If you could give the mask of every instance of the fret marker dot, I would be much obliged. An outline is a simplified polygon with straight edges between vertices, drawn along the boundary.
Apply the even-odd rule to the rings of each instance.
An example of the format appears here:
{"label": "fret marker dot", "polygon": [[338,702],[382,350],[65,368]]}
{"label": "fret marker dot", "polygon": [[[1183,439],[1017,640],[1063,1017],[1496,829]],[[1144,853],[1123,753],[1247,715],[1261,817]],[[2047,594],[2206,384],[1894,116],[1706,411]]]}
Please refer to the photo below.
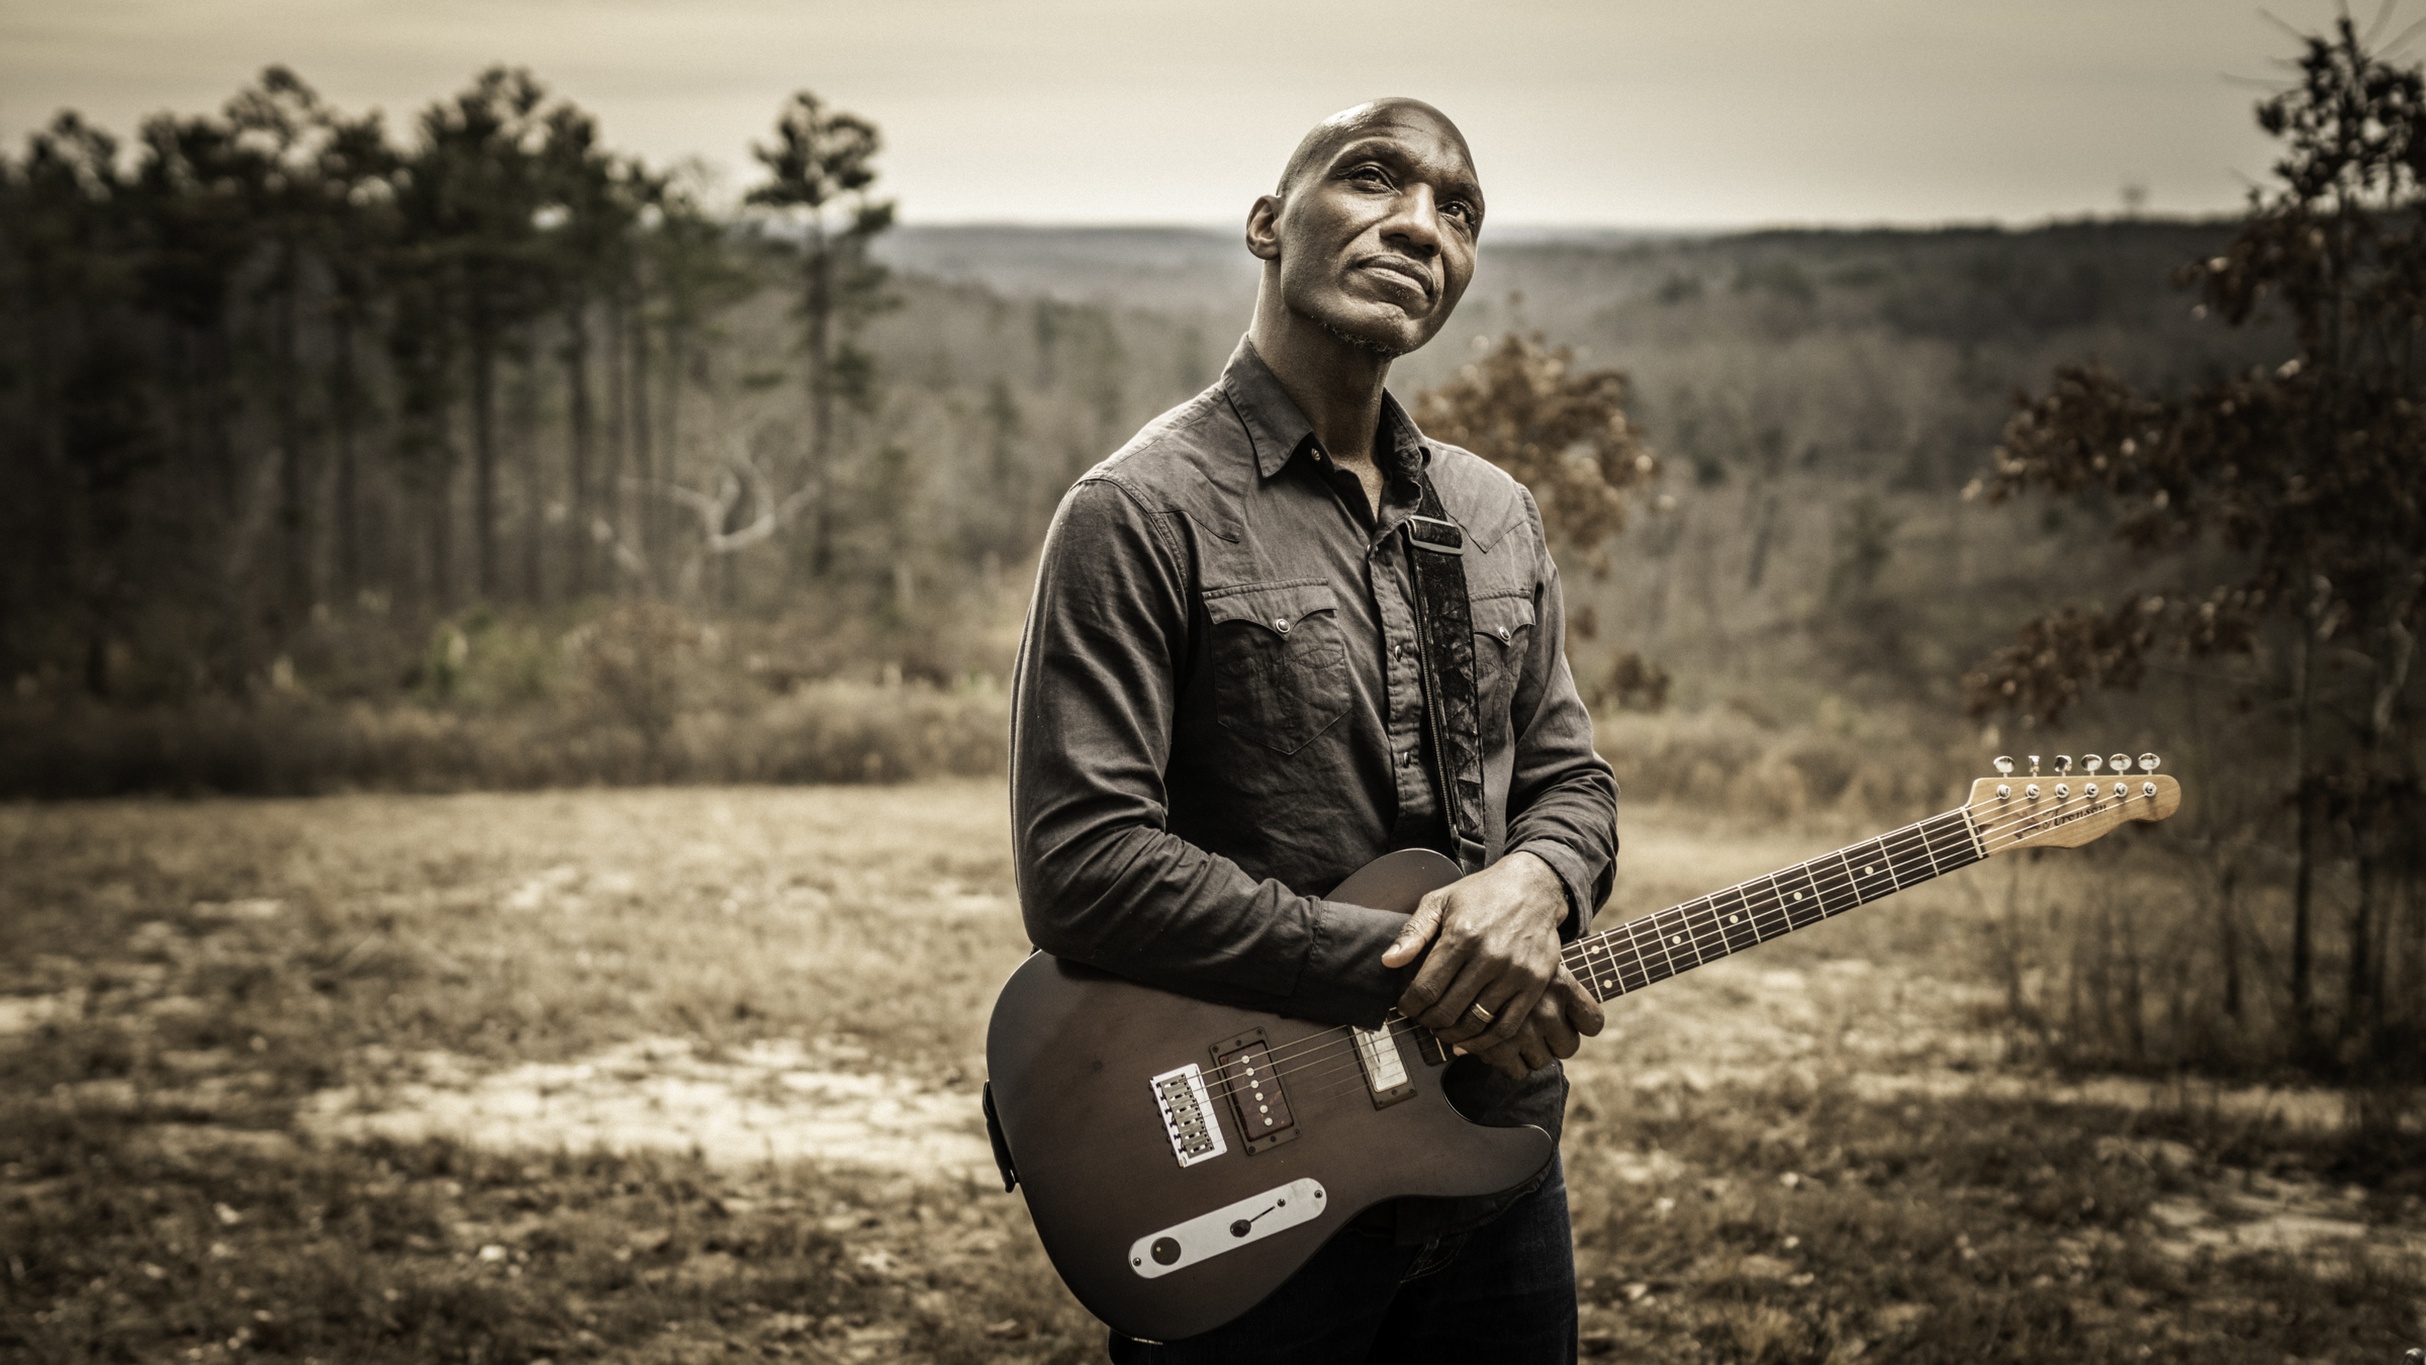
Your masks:
{"label": "fret marker dot", "polygon": [[1671,937],[1669,941],[1671,945],[1681,944],[1682,940],[1682,935],[1676,935]]}

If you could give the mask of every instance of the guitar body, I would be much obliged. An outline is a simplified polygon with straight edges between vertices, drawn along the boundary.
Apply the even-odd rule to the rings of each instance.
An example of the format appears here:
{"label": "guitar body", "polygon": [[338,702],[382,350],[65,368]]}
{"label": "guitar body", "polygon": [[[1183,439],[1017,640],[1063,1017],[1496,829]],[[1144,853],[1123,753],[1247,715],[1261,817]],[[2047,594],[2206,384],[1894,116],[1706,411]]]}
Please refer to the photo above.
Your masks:
{"label": "guitar body", "polygon": [[[1000,994],[988,1031],[987,1056],[994,1108],[1037,1230],[1059,1274],[1087,1309],[1126,1336],[1171,1341],[1218,1327],[1263,1300],[1352,1218],[1381,1202],[1406,1195],[1474,1196],[1511,1188],[1543,1168],[1555,1151],[1539,1127],[1493,1128],[1471,1123],[1450,1105],[1438,1084],[1444,1069],[1404,1026],[1379,1035],[1378,1046],[1395,1049],[1408,1084],[1385,1102],[1375,1095],[1366,1065],[1340,1028],[1193,1000],[1036,952],[1013,973]],[[1331,893],[1331,899],[1407,913],[1426,891],[1457,879],[1456,865],[1434,853],[1410,850],[1379,859]],[[1220,1153],[1181,1163],[1156,1079],[1193,1065],[1204,1074],[1202,1117],[1219,1128]],[[1259,1054],[1279,1084],[1262,1093],[1246,1068]],[[1274,1117],[1274,1092],[1287,1125],[1259,1139],[1253,1126]],[[1245,1040],[1247,1059],[1221,1063],[1224,1047]]]}

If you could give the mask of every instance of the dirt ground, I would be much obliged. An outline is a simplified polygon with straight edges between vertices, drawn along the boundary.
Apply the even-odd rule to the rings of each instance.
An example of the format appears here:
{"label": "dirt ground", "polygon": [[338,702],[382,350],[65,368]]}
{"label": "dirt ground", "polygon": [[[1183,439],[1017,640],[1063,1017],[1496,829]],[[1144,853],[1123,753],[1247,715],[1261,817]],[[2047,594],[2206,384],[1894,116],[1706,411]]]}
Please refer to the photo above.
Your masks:
{"label": "dirt ground", "polygon": [[[1022,954],[1000,790],[986,783],[883,788],[703,789],[12,807],[0,811],[0,1270],[0,1353],[35,1360],[274,1358],[301,1360],[542,1359],[1082,1360],[1100,1357],[1100,1333],[1051,1278],[1017,1202],[995,1184],[974,1102],[991,990]],[[2051,1077],[2015,1063],[1973,944],[2004,869],[1993,865],[1615,1003],[1608,1031],[1575,1060],[1567,1154],[1590,1356],[1647,1361],[2132,1360],[2392,1362],[2426,1337],[2426,1173],[2416,1130],[2360,1131],[2336,1095],[2121,1077]],[[1639,914],[1824,850],[1836,839],[1653,810],[1630,812],[1614,916]]]}

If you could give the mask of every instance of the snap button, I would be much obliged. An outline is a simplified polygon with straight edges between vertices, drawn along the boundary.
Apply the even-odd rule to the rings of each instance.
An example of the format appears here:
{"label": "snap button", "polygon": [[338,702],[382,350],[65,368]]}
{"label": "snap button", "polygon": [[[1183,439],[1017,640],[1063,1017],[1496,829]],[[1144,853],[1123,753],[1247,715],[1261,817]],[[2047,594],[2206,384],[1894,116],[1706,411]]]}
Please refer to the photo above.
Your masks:
{"label": "snap button", "polygon": [[1512,639],[1512,631],[1509,627],[1503,626],[1498,629],[1498,636],[1503,643],[1509,643]]}
{"label": "snap button", "polygon": [[1285,617],[1275,617],[1272,623],[1275,630],[1279,633],[1285,635],[1291,632],[1292,626],[1291,622]]}

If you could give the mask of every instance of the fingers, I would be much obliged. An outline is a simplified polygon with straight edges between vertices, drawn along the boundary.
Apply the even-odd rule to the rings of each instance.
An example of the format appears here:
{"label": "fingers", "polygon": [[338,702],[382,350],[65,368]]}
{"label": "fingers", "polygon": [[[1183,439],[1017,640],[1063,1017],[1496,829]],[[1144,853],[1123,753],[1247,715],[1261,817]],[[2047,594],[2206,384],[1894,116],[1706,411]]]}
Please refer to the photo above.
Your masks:
{"label": "fingers", "polygon": [[1553,998],[1561,1003],[1563,1024],[1582,1036],[1597,1036],[1605,1026],[1605,1013],[1600,1003],[1563,966],[1553,984]]}
{"label": "fingers", "polygon": [[1415,960],[1436,934],[1444,918],[1447,897],[1444,891],[1435,891],[1424,896],[1392,945],[1383,955],[1383,965],[1393,968],[1402,967]]}

